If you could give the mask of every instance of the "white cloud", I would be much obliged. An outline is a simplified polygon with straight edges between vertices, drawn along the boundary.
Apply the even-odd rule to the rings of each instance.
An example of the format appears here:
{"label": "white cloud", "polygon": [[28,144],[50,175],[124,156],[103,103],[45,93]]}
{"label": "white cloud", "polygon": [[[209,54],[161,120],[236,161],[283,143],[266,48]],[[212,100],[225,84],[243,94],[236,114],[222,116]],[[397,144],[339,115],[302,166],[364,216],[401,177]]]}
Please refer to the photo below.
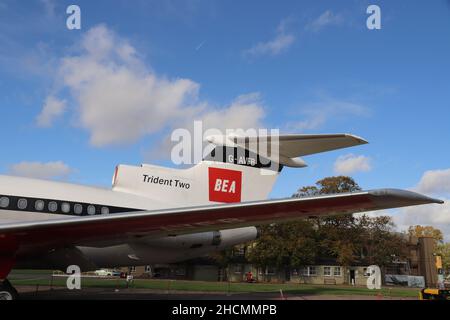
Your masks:
{"label": "white cloud", "polygon": [[[132,143],[147,135],[177,126],[188,125],[195,120],[203,120],[231,128],[241,124],[247,127],[260,125],[262,106],[257,100],[248,105],[244,104],[237,105],[233,102],[230,106],[214,107],[207,101],[199,101],[199,84],[189,79],[179,78],[171,79],[158,75],[149,68],[139,56],[135,48],[104,25],[100,25],[88,30],[82,40],[81,53],[63,58],[59,70],[63,87],[69,89],[75,101],[77,121],[78,125],[90,132],[90,143],[95,146]],[[255,115],[252,117],[242,117],[242,114]]]}
{"label": "white cloud", "polygon": [[287,124],[286,126],[289,131],[304,132],[304,131],[320,129],[322,127],[331,119],[336,120],[342,119],[351,116],[365,117],[370,115],[370,112],[368,108],[360,104],[332,98],[323,98],[318,102],[317,102],[301,106],[297,109],[300,109],[303,119],[299,121],[293,121]]}
{"label": "white cloud", "polygon": [[48,179],[66,179],[73,171],[68,165],[61,161],[49,162],[44,163],[40,162],[30,162],[25,161],[12,165],[9,170],[9,174],[19,176],[27,177],[31,178]]}
{"label": "white cloud", "polygon": [[240,129],[251,128],[257,129],[264,116],[264,111],[262,107],[261,97],[259,93],[251,93],[238,96],[227,108],[217,109],[213,111],[206,112],[202,118],[204,128],[216,128],[222,131],[232,128]]}
{"label": "white cloud", "polygon": [[446,241],[450,241],[450,168],[446,169],[438,170],[429,170],[424,172],[418,184],[413,189],[418,192],[423,193],[429,196],[440,198],[445,201],[443,205],[439,205],[421,206],[405,208],[401,210],[399,214],[395,217],[395,221],[401,226],[416,225],[430,225],[441,230],[443,233]]}
{"label": "white cloud", "polygon": [[[230,105],[224,108],[212,108],[207,105],[199,107],[198,114],[195,119],[201,120],[202,132],[203,138],[209,135],[216,134],[225,134],[229,130],[236,130],[257,129],[261,128],[261,124],[265,114],[263,108],[260,94],[257,92],[238,96]],[[175,141],[171,141],[170,137],[166,135],[155,148],[146,154],[146,158],[151,161],[164,158],[171,153],[171,149],[179,142]],[[179,127],[187,130],[191,133],[191,138],[197,138],[194,134],[194,122],[192,118],[188,117],[184,122],[181,122]],[[203,150],[210,150],[205,148],[209,144],[203,140]],[[196,159],[193,153],[191,161],[196,161],[201,159]],[[213,128],[215,131],[208,131]]]}
{"label": "white cloud", "polygon": [[402,209],[400,214],[396,218],[397,222],[399,226],[420,225],[433,225],[437,227],[446,229],[448,235],[450,232],[450,199],[442,199],[445,201],[444,204],[429,205],[409,207]]}
{"label": "white cloud", "polygon": [[331,11],[332,10],[328,10],[324,12],[318,17],[307,25],[306,28],[307,29],[315,31],[319,31],[324,28],[331,25],[340,25],[344,20],[341,14],[336,14]]}
{"label": "white cloud", "polygon": [[421,178],[416,188],[419,192],[435,194],[450,194],[450,169],[445,169],[443,170],[430,170],[425,172]]}
{"label": "white cloud", "polygon": [[417,206],[407,207],[395,210],[374,212],[374,215],[388,215],[392,216],[394,222],[400,231],[407,231],[410,226],[419,225],[428,226],[432,226],[442,231],[445,241],[450,241],[450,198],[443,198],[445,204],[434,204]]}
{"label": "white cloud", "polygon": [[36,117],[36,122],[39,127],[47,127],[51,126],[54,119],[63,114],[65,110],[66,102],[65,100],[60,100],[53,96],[48,96],[45,101],[43,108],[40,114]]}
{"label": "white cloud", "polygon": [[409,226],[416,225],[432,226],[443,231],[445,241],[450,241],[450,190],[448,186],[450,179],[448,181],[450,169],[444,169],[442,170],[432,170],[424,172],[418,184],[412,189],[416,191],[432,197],[436,197],[444,201],[444,204],[434,204],[408,207],[396,209],[376,211],[369,214],[373,216],[386,215],[392,216],[394,222],[399,230],[406,231]]}
{"label": "white cloud", "polygon": [[244,55],[249,56],[270,55],[274,56],[286,51],[295,41],[295,36],[291,33],[286,33],[286,20],[282,20],[277,28],[275,37],[273,39],[266,42],[261,42],[246,50],[244,50]]}
{"label": "white cloud", "polygon": [[339,156],[334,164],[334,172],[337,174],[346,175],[351,174],[357,172],[366,172],[372,169],[371,163],[371,159],[369,157],[362,155],[358,156],[351,154],[346,154],[348,155]]}

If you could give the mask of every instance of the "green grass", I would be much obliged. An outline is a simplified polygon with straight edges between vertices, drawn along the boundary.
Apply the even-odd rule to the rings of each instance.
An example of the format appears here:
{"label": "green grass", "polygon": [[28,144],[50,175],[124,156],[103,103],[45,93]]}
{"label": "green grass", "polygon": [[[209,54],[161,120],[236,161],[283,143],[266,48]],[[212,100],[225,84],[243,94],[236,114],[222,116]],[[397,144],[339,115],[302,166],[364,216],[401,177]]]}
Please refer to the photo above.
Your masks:
{"label": "green grass", "polygon": [[[130,287],[134,288],[160,290],[204,292],[259,293],[278,292],[281,288],[285,294],[304,295],[364,295],[373,296],[381,294],[386,297],[417,297],[419,289],[391,287],[385,287],[380,290],[372,290],[362,287],[341,286],[331,285],[289,284],[280,284],[258,283],[251,284],[243,283],[211,282],[200,281],[168,280],[140,279],[135,279]],[[51,280],[51,273],[35,272],[28,273],[32,279],[22,277],[24,273],[20,272],[21,278],[17,272],[10,275],[10,280],[13,285],[18,286],[24,285],[31,286],[39,285],[44,286],[65,287],[66,283],[66,278],[60,278],[56,277]],[[113,288],[126,288],[126,280],[118,278],[112,279],[82,278],[82,287]]]}

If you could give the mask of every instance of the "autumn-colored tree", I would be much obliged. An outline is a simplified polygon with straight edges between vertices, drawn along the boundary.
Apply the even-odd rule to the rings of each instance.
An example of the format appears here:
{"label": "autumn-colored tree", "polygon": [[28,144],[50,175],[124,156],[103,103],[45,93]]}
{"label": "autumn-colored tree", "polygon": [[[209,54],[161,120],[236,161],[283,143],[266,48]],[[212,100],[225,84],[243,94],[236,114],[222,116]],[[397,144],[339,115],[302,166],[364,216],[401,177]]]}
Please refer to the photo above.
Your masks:
{"label": "autumn-colored tree", "polygon": [[[261,268],[274,267],[280,270],[286,268],[296,268],[314,263],[317,257],[335,259],[340,265],[350,265],[356,262],[364,262],[369,264],[386,265],[392,261],[392,256],[404,257],[404,239],[399,235],[393,232],[394,225],[390,217],[371,217],[364,215],[355,217],[351,214],[323,217],[292,222],[266,225],[260,227],[260,238],[256,240],[247,254],[248,261]],[[298,197],[306,197],[333,193],[354,192],[362,189],[351,177],[339,176],[325,178],[316,182],[314,186],[301,187],[293,196]],[[225,264],[226,260],[222,260]]]}
{"label": "autumn-colored tree", "polygon": [[416,225],[414,226],[410,226],[408,230],[408,234],[412,236],[419,237],[432,237],[434,240],[436,245],[443,242],[443,236],[442,231],[431,226],[426,226]]}
{"label": "autumn-colored tree", "polygon": [[292,196],[295,197],[305,197],[318,195],[320,194],[320,190],[319,189],[317,186],[306,186],[301,188]]}
{"label": "autumn-colored tree", "polygon": [[336,176],[332,177],[328,177],[320,180],[316,182],[317,187],[318,186],[320,194],[331,194],[338,193],[351,192],[360,191],[361,189],[357,183],[355,182],[353,178],[346,176]]}
{"label": "autumn-colored tree", "polygon": [[[364,261],[370,264],[377,264],[381,266],[391,262],[393,256],[404,257],[405,241],[402,236],[393,232],[394,226],[391,218],[387,216],[371,217],[365,215],[357,217],[351,214],[343,215],[317,218],[316,222],[318,250],[318,255],[326,257],[334,257],[339,264],[344,265],[350,265],[358,261]],[[294,196],[301,197],[325,194],[331,194],[347,192],[354,192],[362,190],[359,186],[351,177],[343,176],[335,176],[322,179],[316,182],[316,186],[309,186],[300,188]]]}
{"label": "autumn-colored tree", "polygon": [[441,256],[443,268],[447,275],[448,274],[450,273],[450,243],[441,243],[443,244],[438,244],[436,250],[436,254]]}
{"label": "autumn-colored tree", "polygon": [[351,177],[343,176],[336,176],[332,177],[328,177],[320,180],[316,182],[315,186],[305,186],[300,188],[292,197],[302,197],[318,195],[323,194],[334,194],[339,193],[360,191],[361,189],[357,183]]}
{"label": "autumn-colored tree", "polygon": [[[346,214],[344,215],[316,218],[317,237],[321,240],[318,243],[318,251],[321,256],[326,256],[335,257],[338,263],[345,265],[349,265],[355,261],[355,252],[360,251],[358,247],[358,238],[361,233],[355,219],[352,214]],[[322,179],[316,182],[315,186],[309,186],[301,188],[294,194],[294,197],[301,197],[324,194],[333,194],[349,192],[353,192],[361,190],[359,186],[351,177],[343,176],[336,176]]]}
{"label": "autumn-colored tree", "polygon": [[388,264],[392,261],[393,256],[400,258],[405,258],[407,254],[406,238],[398,233],[394,232],[394,224],[391,217],[387,216],[371,217],[363,215],[357,219],[362,233],[359,238],[361,242],[360,244],[362,249],[361,260],[365,261],[368,264],[375,264],[381,266]]}
{"label": "autumn-colored tree", "polygon": [[317,253],[317,247],[315,239],[315,231],[312,222],[306,220],[287,223],[273,224],[260,227],[260,237],[249,251],[247,257],[249,261],[255,265],[264,269],[268,267],[274,267],[279,269],[286,268],[295,268],[313,263]]}

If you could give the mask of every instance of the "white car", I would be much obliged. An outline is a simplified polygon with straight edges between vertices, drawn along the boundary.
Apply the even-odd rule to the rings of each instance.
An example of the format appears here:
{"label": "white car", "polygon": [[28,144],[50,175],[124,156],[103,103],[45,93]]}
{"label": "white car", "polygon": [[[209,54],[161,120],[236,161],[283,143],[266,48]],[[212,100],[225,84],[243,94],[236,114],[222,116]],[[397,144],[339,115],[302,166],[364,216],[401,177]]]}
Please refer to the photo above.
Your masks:
{"label": "white car", "polygon": [[104,269],[100,269],[95,271],[95,275],[100,276],[106,277],[108,276],[112,276],[113,274],[113,272],[109,270]]}

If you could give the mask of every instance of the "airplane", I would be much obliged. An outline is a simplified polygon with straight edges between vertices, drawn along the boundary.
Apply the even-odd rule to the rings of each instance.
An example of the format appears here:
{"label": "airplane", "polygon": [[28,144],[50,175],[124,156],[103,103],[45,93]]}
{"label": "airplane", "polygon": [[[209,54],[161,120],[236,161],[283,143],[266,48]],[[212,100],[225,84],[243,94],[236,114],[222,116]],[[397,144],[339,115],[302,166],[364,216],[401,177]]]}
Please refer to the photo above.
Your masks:
{"label": "airplane", "polygon": [[[300,157],[333,150],[367,144],[366,140],[350,134],[293,134],[265,137],[212,136],[207,139],[213,147],[200,162],[188,168],[171,168],[145,164],[139,166],[119,165],[115,168],[111,190],[68,183],[0,175],[0,299],[16,299],[18,293],[6,278],[13,268],[66,270],[69,265],[78,265],[83,272],[104,268],[161,263],[174,263],[198,257],[258,238],[258,225],[315,217],[344,214],[443,202],[414,192],[396,189],[380,189],[348,193],[280,199],[267,199],[283,167],[306,167],[306,162]],[[270,154],[255,147],[255,141],[263,138],[267,140],[270,148],[277,151]]]}

